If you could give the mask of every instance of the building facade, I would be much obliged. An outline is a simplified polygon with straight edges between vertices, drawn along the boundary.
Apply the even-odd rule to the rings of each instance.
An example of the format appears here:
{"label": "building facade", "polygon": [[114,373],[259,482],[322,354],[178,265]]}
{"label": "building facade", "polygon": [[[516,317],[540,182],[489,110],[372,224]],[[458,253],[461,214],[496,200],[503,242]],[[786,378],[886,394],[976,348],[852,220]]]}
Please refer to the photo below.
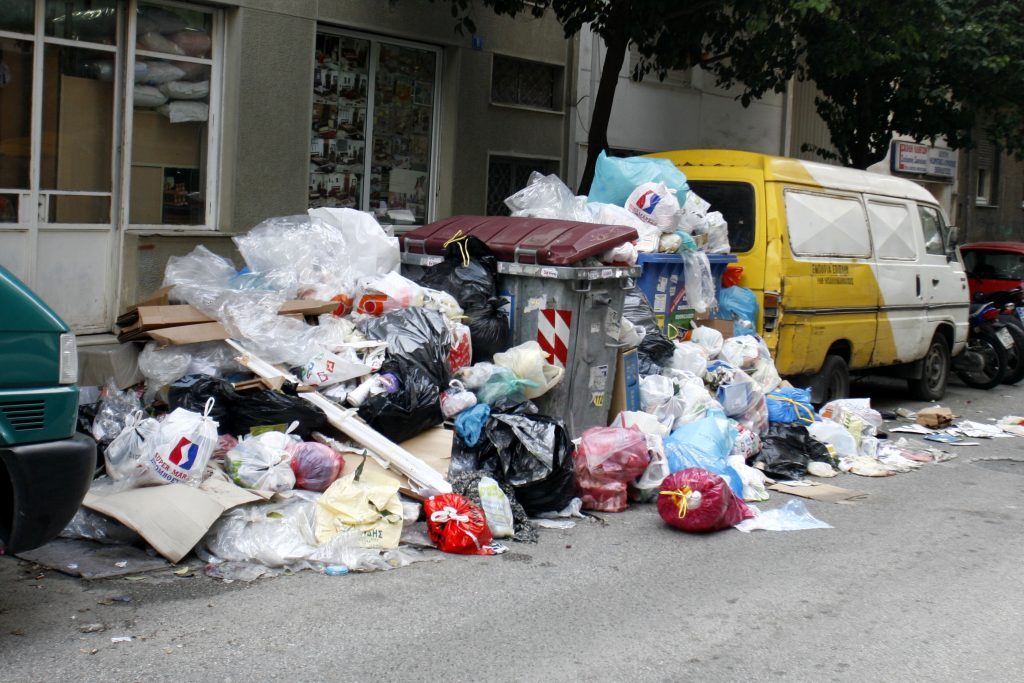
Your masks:
{"label": "building facade", "polygon": [[408,226],[459,213],[483,213],[491,195],[507,196],[525,159],[542,160],[550,170],[561,172],[566,149],[565,76],[574,57],[558,23],[550,18],[502,18],[479,11],[476,36],[458,34],[447,6],[422,0],[225,0],[215,3],[168,0],[3,0],[0,11],[0,262],[37,291],[78,333],[108,333],[118,312],[160,285],[167,258],[203,244],[223,254],[234,251],[230,237],[272,216],[293,215],[318,206],[351,207],[374,212],[382,223]]}

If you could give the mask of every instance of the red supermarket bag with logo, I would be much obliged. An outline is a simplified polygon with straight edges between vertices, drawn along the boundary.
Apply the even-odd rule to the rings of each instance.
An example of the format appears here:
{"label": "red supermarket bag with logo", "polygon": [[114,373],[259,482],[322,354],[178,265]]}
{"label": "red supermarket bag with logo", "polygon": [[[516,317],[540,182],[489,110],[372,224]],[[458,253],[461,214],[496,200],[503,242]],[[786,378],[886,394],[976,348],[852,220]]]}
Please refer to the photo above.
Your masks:
{"label": "red supermarket bag with logo", "polygon": [[488,526],[483,510],[469,501],[466,497],[456,494],[441,494],[427,499],[424,503],[424,510],[427,520],[429,538],[444,552],[460,554],[493,555],[497,551],[492,545],[493,536]]}
{"label": "red supermarket bag with logo", "polygon": [[663,481],[657,503],[658,511],[663,520],[671,526],[689,532],[708,532],[728,528],[746,519],[754,517],[755,513],[733,493],[724,479],[718,475],[699,468],[688,468],[670,475]]}

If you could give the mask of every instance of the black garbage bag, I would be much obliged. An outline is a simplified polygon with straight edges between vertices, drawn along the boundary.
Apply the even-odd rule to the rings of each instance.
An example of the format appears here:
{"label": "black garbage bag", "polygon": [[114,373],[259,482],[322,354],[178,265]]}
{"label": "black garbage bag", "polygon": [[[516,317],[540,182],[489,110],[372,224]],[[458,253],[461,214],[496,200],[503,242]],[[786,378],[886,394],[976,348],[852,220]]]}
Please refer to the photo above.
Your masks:
{"label": "black garbage bag", "polygon": [[450,380],[450,369],[447,360],[451,345],[451,336],[442,314],[435,311],[421,308],[405,308],[389,312],[377,318],[371,318],[361,324],[361,330],[369,339],[387,341],[387,358],[398,361],[404,368],[413,365],[420,367],[431,379],[435,385],[447,387]]}
{"label": "black garbage bag", "polygon": [[237,401],[232,404],[232,420],[235,430],[234,436],[246,435],[254,427],[272,425],[289,425],[293,422],[299,422],[298,426],[292,433],[306,440],[310,437],[311,432],[325,429],[328,420],[322,410],[296,395],[294,385],[285,385],[283,389],[286,393],[270,390],[264,390],[237,394]]}
{"label": "black garbage bag", "polygon": [[495,479],[512,486],[518,500],[530,515],[563,510],[575,496],[576,484],[571,443],[562,420],[543,415],[504,413],[492,415],[484,430],[484,436],[479,447],[479,469],[495,473]]}
{"label": "black garbage bag", "polygon": [[213,398],[214,402],[209,415],[213,419],[218,422],[218,434],[236,434],[232,418],[233,407],[241,400],[230,382],[213,376],[201,374],[191,374],[184,376],[171,384],[168,389],[168,403],[171,409],[181,408],[202,414],[208,399]]}
{"label": "black garbage bag", "polygon": [[750,460],[750,464],[755,465],[773,477],[788,480],[801,478],[806,475],[808,463],[812,461],[824,462],[834,467],[837,463],[826,446],[812,437],[805,426],[797,424],[771,423],[767,435],[761,438],[762,450]]}
{"label": "black garbage bag", "polygon": [[388,359],[381,368],[380,373],[392,373],[399,378],[400,386],[395,393],[370,396],[359,408],[359,416],[376,430],[394,442],[401,443],[444,421],[440,406],[440,390],[438,384],[419,365]]}
{"label": "black garbage bag", "polygon": [[470,330],[473,354],[472,363],[490,362],[494,354],[506,350],[509,343],[509,327],[507,314],[501,309],[502,302],[497,295],[497,259],[485,243],[475,237],[469,236],[450,243],[446,249],[445,260],[427,269],[418,282],[424,286],[451,294],[457,301],[467,317],[466,323]]}
{"label": "black garbage bag", "polygon": [[645,331],[643,339],[638,346],[638,355],[641,367],[640,374],[655,374],[644,372],[644,367],[651,371],[658,366],[665,366],[671,359],[675,350],[673,343],[667,338],[658,325],[652,307],[641,289],[634,289],[626,293],[623,308],[623,316],[631,323],[636,326],[642,327]]}

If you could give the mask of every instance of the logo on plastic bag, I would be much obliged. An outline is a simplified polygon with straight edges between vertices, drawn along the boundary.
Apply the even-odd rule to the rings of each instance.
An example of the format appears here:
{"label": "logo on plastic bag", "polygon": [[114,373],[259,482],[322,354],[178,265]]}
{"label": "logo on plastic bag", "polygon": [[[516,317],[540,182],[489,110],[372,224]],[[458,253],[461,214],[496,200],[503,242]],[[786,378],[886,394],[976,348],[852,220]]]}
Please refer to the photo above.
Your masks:
{"label": "logo on plastic bag", "polygon": [[168,457],[169,461],[180,469],[188,471],[192,468],[197,458],[199,450],[199,445],[189,441],[187,437],[182,437],[178,443],[171,451]]}
{"label": "logo on plastic bag", "polygon": [[649,215],[652,215],[656,207],[661,201],[661,196],[652,190],[648,190],[636,199],[636,207]]}

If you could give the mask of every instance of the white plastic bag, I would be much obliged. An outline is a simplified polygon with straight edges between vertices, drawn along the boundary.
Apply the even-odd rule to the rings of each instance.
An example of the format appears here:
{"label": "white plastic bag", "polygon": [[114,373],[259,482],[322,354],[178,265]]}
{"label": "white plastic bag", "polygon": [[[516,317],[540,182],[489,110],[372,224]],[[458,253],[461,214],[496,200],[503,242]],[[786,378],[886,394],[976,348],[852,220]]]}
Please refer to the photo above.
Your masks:
{"label": "white plastic bag", "polygon": [[214,398],[207,401],[203,414],[199,414],[182,408],[175,409],[161,424],[155,447],[143,460],[148,470],[164,481],[182,483],[198,487],[202,481],[207,463],[217,444],[218,438],[217,429],[218,423],[208,416],[214,404]]}
{"label": "white plastic bag", "polygon": [[482,477],[479,482],[478,489],[481,505],[485,515],[488,526],[494,538],[511,538],[514,534],[514,524],[513,515],[510,503],[506,495],[495,480],[489,477]]}
{"label": "white plastic bag", "polygon": [[540,397],[559,383],[564,376],[564,369],[548,362],[547,355],[536,341],[529,341],[512,348],[505,352],[494,354],[493,361],[495,365],[509,369],[520,379],[534,383],[536,386],[524,386],[524,394],[527,399],[532,399]]}
{"label": "white plastic bag", "polygon": [[685,409],[682,401],[675,396],[676,385],[667,377],[659,375],[649,375],[640,379],[640,396],[641,406],[643,410],[655,416],[660,423],[671,430],[679,418],[683,416]]}
{"label": "white plastic bag", "polygon": [[441,393],[440,398],[440,404],[443,416],[448,420],[465,410],[477,404],[477,396],[472,392],[467,390],[461,381],[453,380],[449,384],[450,388]]}
{"label": "white plastic bag", "polygon": [[[225,461],[230,477],[239,485],[250,489],[274,492],[288,491],[295,487],[296,479],[290,464],[291,456],[287,449],[290,444],[298,443],[296,439],[283,432],[271,431],[255,436],[245,437],[232,449],[226,454]],[[294,423],[292,428],[298,425]]]}
{"label": "white plastic bag", "polygon": [[724,341],[722,333],[712,327],[706,326],[698,326],[692,330],[690,338],[691,342],[698,344],[703,347],[707,354],[707,359],[712,360],[716,359],[723,349]]}
{"label": "white plastic bag", "polygon": [[143,411],[134,411],[128,418],[122,431],[107,447],[104,453],[105,469],[109,477],[116,481],[140,477],[146,472],[145,459],[156,446],[156,441],[160,431],[160,423],[156,419],[145,417]]}
{"label": "white plastic bag", "polygon": [[686,250],[680,253],[684,266],[684,276],[686,291],[686,300],[698,315],[702,315],[717,306],[715,282],[707,255],[703,252]]}
{"label": "white plastic bag", "polygon": [[636,243],[636,251],[643,253],[657,252],[659,238],[661,234],[660,229],[642,221],[622,206],[610,204],[592,202],[588,204],[595,223],[606,225],[621,225],[631,227],[637,230],[638,236]]}
{"label": "white plastic bag", "polygon": [[824,418],[806,425],[810,434],[815,440],[834,447],[839,457],[856,457],[858,453],[858,447],[856,439],[843,425],[831,419]]}
{"label": "white plastic bag", "polygon": [[761,358],[755,364],[748,374],[759,383],[766,394],[776,389],[781,385],[782,379],[772,359],[767,359]]}
{"label": "white plastic bag", "polygon": [[691,190],[687,194],[680,209],[681,218],[680,225],[688,232],[693,233],[697,229],[703,226],[706,221],[706,215],[711,205]]}
{"label": "white plastic bag", "polygon": [[731,455],[726,458],[728,463],[739,475],[743,485],[743,501],[764,501],[769,499],[769,494],[766,488],[766,475],[760,470],[747,465],[742,455]]}
{"label": "white plastic bag", "polygon": [[646,332],[645,328],[634,324],[624,317],[621,317],[619,324],[619,332],[618,341],[628,347],[637,347],[642,341]]}
{"label": "white plastic bag", "polygon": [[723,343],[722,349],[719,355],[721,359],[741,369],[748,370],[753,369],[759,359],[770,358],[766,347],[763,347],[757,338],[749,335],[727,338]]}
{"label": "white plastic bag", "polygon": [[652,413],[637,411],[621,411],[614,419],[609,426],[627,429],[634,426],[647,435],[666,436],[670,433],[670,427],[663,425]]}
{"label": "white plastic bag", "polygon": [[701,345],[691,341],[689,342],[675,342],[675,350],[672,358],[668,365],[672,368],[692,373],[698,377],[702,377],[707,368],[708,356],[707,350]]}
{"label": "white plastic bag", "polygon": [[672,232],[678,226],[680,206],[674,191],[670,190],[665,184],[660,183],[644,183],[636,187],[627,199],[626,207],[631,213],[644,222],[657,227],[664,232]]}
{"label": "white plastic bag", "polygon": [[638,249],[632,242],[626,242],[605,252],[599,258],[600,261],[607,264],[621,264],[634,265],[638,259]]}
{"label": "white plastic bag", "polygon": [[728,254],[731,249],[728,237],[728,225],[721,213],[716,211],[707,213],[705,220],[707,228],[707,243],[704,250],[709,253],[720,254]]}
{"label": "white plastic bag", "polygon": [[136,107],[145,107],[147,108],[158,107],[164,104],[168,101],[168,97],[156,87],[144,85],[135,85],[133,92],[133,105]]}

